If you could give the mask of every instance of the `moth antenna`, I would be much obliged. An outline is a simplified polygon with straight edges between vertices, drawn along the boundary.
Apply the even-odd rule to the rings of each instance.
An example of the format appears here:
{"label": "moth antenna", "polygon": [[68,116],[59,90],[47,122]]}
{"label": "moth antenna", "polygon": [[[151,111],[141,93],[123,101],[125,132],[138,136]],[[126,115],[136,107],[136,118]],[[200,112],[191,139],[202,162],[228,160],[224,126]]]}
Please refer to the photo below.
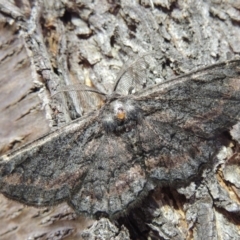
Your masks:
{"label": "moth antenna", "polygon": [[71,85],[68,85],[63,87],[59,87],[59,90],[55,93],[51,95],[52,98],[56,96],[58,94],[64,92],[76,91],[85,92],[91,92],[96,93],[103,96],[106,96],[106,93],[104,93],[92,87],[89,87],[83,84],[75,84]]}
{"label": "moth antenna", "polygon": [[145,53],[137,57],[134,61],[130,60],[127,61],[124,65],[120,71],[117,76],[113,90],[113,92],[115,92],[123,75],[130,69],[135,65],[146,56],[151,55],[154,53],[156,53],[156,51],[152,51]]}

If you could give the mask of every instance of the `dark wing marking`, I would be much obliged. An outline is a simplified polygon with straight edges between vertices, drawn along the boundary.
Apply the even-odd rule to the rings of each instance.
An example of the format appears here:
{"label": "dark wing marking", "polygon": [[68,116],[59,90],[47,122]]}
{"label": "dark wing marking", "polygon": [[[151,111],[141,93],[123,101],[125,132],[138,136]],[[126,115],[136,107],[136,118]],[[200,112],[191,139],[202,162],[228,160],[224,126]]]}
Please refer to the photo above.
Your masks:
{"label": "dark wing marking", "polygon": [[89,161],[85,157],[85,147],[92,138],[100,133],[99,123],[96,121],[97,117],[97,112],[87,117],[75,121],[59,130],[39,139],[32,143],[27,145],[22,148],[7,155],[3,155],[0,159],[0,192],[10,198],[22,202],[29,205],[40,206],[47,206],[56,204],[67,199],[71,196],[71,192],[80,184],[89,170]]}
{"label": "dark wing marking", "polygon": [[142,109],[146,112],[146,116],[158,112],[158,119],[170,125],[168,126],[174,125],[192,133],[208,138],[212,138],[223,131],[228,129],[239,120],[239,116],[240,87],[240,59],[214,65],[194,72],[158,85],[138,94],[136,98]]}
{"label": "dark wing marking", "polygon": [[0,158],[0,189],[3,194],[12,199],[34,206],[50,206],[66,200],[77,212],[95,216],[102,213],[112,216],[123,212],[129,205],[137,200],[147,180],[145,175],[139,164],[134,159],[132,149],[127,144],[121,136],[109,135],[104,135],[101,125],[98,120],[97,114],[80,120],[76,121],[69,125],[40,139],[35,142],[24,147],[19,150]]}
{"label": "dark wing marking", "polygon": [[211,163],[222,144],[222,139],[221,134],[228,130],[240,120],[240,60],[236,60],[225,63],[217,64],[167,82],[154,87],[138,94],[135,99],[144,112],[143,123],[137,127],[140,134],[139,139],[143,153],[149,179],[156,179],[171,185],[181,182],[186,182],[193,177],[197,175],[202,165],[206,163]]}
{"label": "dark wing marking", "polygon": [[208,140],[193,135],[179,127],[171,126],[170,124],[161,122],[156,113],[156,114],[146,117],[142,125],[138,126],[138,130],[140,133],[140,140],[143,153],[142,154],[144,160],[146,172],[149,181],[156,180],[163,185],[178,186],[181,184],[186,184],[195,177],[201,173],[202,167],[206,164],[210,164],[212,163],[217,152],[221,148],[221,143],[220,139]]}
{"label": "dark wing marking", "polygon": [[131,203],[135,203],[142,191],[147,180],[143,169],[141,169],[140,164],[135,161],[133,152],[121,136],[103,136],[99,139],[93,139],[91,144],[96,147],[88,157],[91,161],[91,166],[82,186],[77,190],[70,201],[70,203],[78,213],[86,213],[89,215],[97,215],[103,213],[112,216],[118,214],[122,214],[128,207]]}

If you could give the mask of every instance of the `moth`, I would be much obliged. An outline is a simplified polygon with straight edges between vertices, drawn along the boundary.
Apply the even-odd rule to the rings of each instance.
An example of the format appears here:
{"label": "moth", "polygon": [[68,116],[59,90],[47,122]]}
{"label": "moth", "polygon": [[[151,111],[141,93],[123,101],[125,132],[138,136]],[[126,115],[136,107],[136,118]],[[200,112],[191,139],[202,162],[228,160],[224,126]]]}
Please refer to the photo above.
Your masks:
{"label": "moth", "polygon": [[187,184],[199,175],[205,166],[211,166],[216,160],[217,153],[226,142],[227,138],[225,134],[240,118],[240,60],[232,60],[203,68],[159,84],[127,96],[122,96],[114,92],[106,97],[105,104],[98,110],[94,111],[51,133],[15,151],[8,153],[0,157],[0,192],[9,198],[33,206],[50,206],[66,201],[77,213],[95,217],[104,215],[113,218],[123,214],[138,203],[146,195],[158,185],[175,187]]}

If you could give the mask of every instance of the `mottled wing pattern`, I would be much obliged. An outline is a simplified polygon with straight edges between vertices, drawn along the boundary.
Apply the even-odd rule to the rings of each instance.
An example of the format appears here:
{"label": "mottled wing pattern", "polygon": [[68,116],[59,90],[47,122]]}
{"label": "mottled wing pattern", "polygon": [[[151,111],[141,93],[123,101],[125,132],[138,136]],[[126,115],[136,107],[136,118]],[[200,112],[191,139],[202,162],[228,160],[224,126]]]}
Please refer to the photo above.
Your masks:
{"label": "mottled wing pattern", "polygon": [[62,128],[12,153],[4,155],[0,158],[0,192],[10,198],[22,202],[29,205],[40,206],[47,206],[55,204],[70,198],[72,190],[80,186],[89,170],[90,161],[85,156],[84,150],[93,136],[101,134],[99,129],[99,125],[96,120],[96,114],[91,114],[90,116],[73,122],[72,124]]}
{"label": "mottled wing pattern", "polygon": [[186,182],[198,173],[203,164],[207,163],[211,163],[223,142],[221,134],[228,130],[240,120],[240,60],[236,60],[225,63],[217,64],[162,84],[145,92],[137,94],[136,100],[141,107],[144,113],[143,122],[138,127],[139,139],[143,153],[147,171],[150,179],[156,179],[171,184]]}
{"label": "mottled wing pattern", "polygon": [[78,189],[77,188],[69,204],[79,213],[85,213],[88,215],[96,215],[103,214],[112,216],[117,214],[121,214],[133,203],[138,199],[147,181],[144,168],[142,169],[141,164],[136,161],[134,154],[131,148],[121,136],[113,136],[104,136],[100,138],[93,139],[89,146],[93,147],[88,157],[92,160],[91,165],[89,169],[88,174],[84,180],[84,184]]}
{"label": "mottled wing pattern", "polygon": [[[134,95],[126,97],[114,97],[108,101],[104,107],[88,116],[75,121],[69,125],[38,140],[34,143],[26,146],[21,149],[0,158],[0,192],[11,198],[35,206],[44,206],[53,205],[62,201],[67,201],[77,212],[96,216],[100,214],[111,216],[122,214],[135,204],[158,183],[173,185],[187,182],[198,174],[202,165],[211,162],[222,145],[221,135],[238,121],[240,116],[240,81],[239,60],[212,66],[161,84]],[[103,121],[111,125],[109,133],[103,125]]]}
{"label": "mottled wing pattern", "polygon": [[185,185],[186,184],[195,177],[200,174],[203,166],[213,163],[214,158],[222,143],[218,139],[212,140],[208,140],[200,137],[200,138],[178,127],[163,123],[157,116],[146,117],[144,124],[138,127],[139,133],[139,139],[141,143],[142,154],[145,165],[144,168],[149,181],[161,183],[161,185],[176,186]]}
{"label": "mottled wing pattern", "polygon": [[97,119],[92,116],[86,118],[84,122],[76,121],[70,125],[61,129],[61,133],[57,131],[25,147],[14,153],[3,156],[0,160],[0,189],[3,194],[12,199],[34,206],[51,206],[63,201],[68,201],[71,206],[79,213],[83,213],[89,215],[96,215],[101,214],[114,215],[119,214],[138,198],[147,180],[145,175],[139,164],[134,161],[133,152],[121,136],[107,135],[102,131],[101,125]]}
{"label": "mottled wing pattern", "polygon": [[[80,213],[84,212],[91,215],[102,213],[112,216],[127,211],[129,207],[135,204],[157,184],[174,186],[187,183],[201,172],[202,167],[207,164],[211,165],[221,147],[225,142],[222,134],[237,122],[240,117],[240,82],[239,61],[233,61],[228,63],[219,64],[209,68],[192,73],[160,85],[129,98],[132,104],[141,111],[142,119],[128,130],[103,135],[101,139],[93,138],[91,146],[96,146],[88,158],[93,159],[88,175],[80,189],[75,192],[70,204]],[[118,98],[118,101],[127,102],[126,98]],[[108,106],[104,107],[103,112],[107,112]]]}

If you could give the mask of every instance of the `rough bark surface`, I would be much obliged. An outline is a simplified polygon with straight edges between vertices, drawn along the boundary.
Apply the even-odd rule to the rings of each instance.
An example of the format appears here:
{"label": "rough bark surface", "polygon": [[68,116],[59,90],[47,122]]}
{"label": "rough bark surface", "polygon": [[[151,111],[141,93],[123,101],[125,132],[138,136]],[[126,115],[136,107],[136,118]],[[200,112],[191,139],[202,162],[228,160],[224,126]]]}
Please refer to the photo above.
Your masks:
{"label": "rough bark surface", "polygon": [[[102,92],[111,93],[118,79],[117,91],[122,94],[149,86],[199,67],[234,58],[240,55],[240,1],[234,1],[164,1],[98,1],[1,1],[0,6],[0,100],[0,153],[16,148],[69,122],[101,104],[100,97],[71,91],[85,85],[93,85]],[[218,164],[204,172],[200,180],[190,183],[187,187],[175,189],[165,188],[157,188],[153,192],[126,215],[111,222],[107,219],[93,220],[87,217],[78,216],[65,204],[42,209],[27,207],[0,196],[0,239],[148,239],[239,239],[240,189],[239,180],[239,153],[237,145],[221,150]],[[239,142],[240,135],[239,124],[230,133]],[[152,52],[144,62],[139,59],[131,65],[136,57]],[[61,90],[68,90],[66,95]],[[57,91],[61,92],[51,98]],[[127,74],[122,75],[127,69]],[[127,84],[134,87],[129,88]]]}

